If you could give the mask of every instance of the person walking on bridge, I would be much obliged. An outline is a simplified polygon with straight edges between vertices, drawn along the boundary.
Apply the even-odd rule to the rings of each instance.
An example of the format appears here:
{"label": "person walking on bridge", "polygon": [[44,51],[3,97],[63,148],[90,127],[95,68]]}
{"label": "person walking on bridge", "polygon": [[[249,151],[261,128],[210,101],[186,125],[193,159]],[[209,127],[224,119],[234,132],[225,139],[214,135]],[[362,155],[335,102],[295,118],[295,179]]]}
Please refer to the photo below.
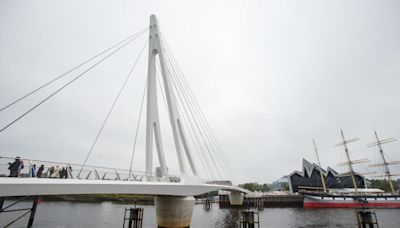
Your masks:
{"label": "person walking on bridge", "polygon": [[9,165],[8,169],[10,170],[9,177],[15,177],[17,176],[16,172],[17,174],[15,166],[15,162],[12,163],[8,163]]}
{"label": "person walking on bridge", "polygon": [[56,167],[52,166],[48,169],[48,170],[47,174],[48,173],[47,177],[52,177],[55,170],[55,168]]}
{"label": "person walking on bridge", "polygon": [[36,178],[41,178],[43,174],[44,169],[44,165],[42,164],[39,168],[36,176],[38,177]]}
{"label": "person walking on bridge", "polygon": [[13,163],[9,163],[10,165],[8,169],[10,170],[10,175],[8,176],[13,177],[19,177],[21,173],[21,171],[24,167],[24,163],[23,162],[20,158],[21,157],[16,157],[14,162]]}
{"label": "person walking on bridge", "polygon": [[58,164],[54,169],[52,175],[51,173],[50,178],[59,178],[60,176],[60,170]]}
{"label": "person walking on bridge", "polygon": [[31,168],[31,177],[36,177],[37,173],[36,166],[36,164],[33,164]]}

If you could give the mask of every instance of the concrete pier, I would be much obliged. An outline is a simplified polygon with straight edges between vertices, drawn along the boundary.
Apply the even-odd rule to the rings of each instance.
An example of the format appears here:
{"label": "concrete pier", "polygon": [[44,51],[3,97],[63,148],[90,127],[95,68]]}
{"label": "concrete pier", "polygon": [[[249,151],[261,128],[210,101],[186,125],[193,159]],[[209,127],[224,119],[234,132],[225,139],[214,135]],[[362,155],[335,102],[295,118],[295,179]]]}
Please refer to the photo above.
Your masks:
{"label": "concrete pier", "polygon": [[241,205],[243,204],[244,194],[240,192],[234,191],[228,193],[229,199],[229,201],[231,205]]}
{"label": "concrete pier", "polygon": [[190,196],[186,197],[172,196],[156,196],[155,199],[156,213],[157,223],[159,228],[186,228],[190,227],[192,215],[195,203],[194,197]]}

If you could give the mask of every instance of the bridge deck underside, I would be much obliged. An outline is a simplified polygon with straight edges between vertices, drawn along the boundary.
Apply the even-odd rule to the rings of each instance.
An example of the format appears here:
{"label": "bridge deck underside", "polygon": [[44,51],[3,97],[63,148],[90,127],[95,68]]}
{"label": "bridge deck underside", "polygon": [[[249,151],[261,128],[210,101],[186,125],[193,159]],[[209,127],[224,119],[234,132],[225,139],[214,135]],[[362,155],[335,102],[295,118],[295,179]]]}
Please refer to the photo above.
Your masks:
{"label": "bridge deck underside", "polygon": [[91,180],[69,179],[19,178],[0,178],[0,197],[38,195],[50,195],[83,194],[126,194],[149,195],[191,196],[195,196],[217,190],[223,190],[243,192],[243,189],[233,186],[229,186],[206,184],[193,184],[181,183],[159,182],[117,181],[119,180]]}

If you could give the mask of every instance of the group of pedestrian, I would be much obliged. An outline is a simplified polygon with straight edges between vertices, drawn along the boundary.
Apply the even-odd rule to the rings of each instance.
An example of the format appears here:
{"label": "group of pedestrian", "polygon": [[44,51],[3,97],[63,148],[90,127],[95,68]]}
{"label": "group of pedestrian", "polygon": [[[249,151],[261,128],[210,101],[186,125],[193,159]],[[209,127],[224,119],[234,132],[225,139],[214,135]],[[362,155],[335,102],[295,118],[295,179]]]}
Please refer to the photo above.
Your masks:
{"label": "group of pedestrian", "polygon": [[43,177],[44,173],[44,167],[43,163],[39,168],[40,169],[36,170],[36,164],[33,164],[31,168],[31,169],[30,173],[31,177],[36,177],[40,178]]}
{"label": "group of pedestrian", "polygon": [[72,168],[70,166],[66,167],[62,167],[60,170],[60,167],[57,165],[56,167],[52,166],[50,167],[46,173],[47,173],[49,178],[59,178],[64,179],[68,178],[70,173],[72,172]]}
{"label": "group of pedestrian", "polygon": [[[32,164],[30,172],[30,177],[45,178],[59,178],[64,179],[69,178],[72,172],[72,170],[71,166],[64,167],[60,168],[58,165],[54,167],[54,166],[49,167],[45,173],[45,168],[43,164],[37,170],[36,164]],[[10,172],[9,177],[20,177],[21,175],[21,170],[24,169],[24,165],[23,161],[20,157],[16,157],[14,162],[13,163],[9,163],[9,168]]]}

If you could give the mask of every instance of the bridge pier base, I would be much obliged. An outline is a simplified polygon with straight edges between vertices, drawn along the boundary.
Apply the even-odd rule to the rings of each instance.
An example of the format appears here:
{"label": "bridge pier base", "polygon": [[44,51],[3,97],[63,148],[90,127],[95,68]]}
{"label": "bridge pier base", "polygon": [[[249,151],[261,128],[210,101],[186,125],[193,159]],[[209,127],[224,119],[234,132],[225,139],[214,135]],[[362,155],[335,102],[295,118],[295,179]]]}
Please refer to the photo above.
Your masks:
{"label": "bridge pier base", "polygon": [[195,203],[195,200],[193,196],[182,197],[178,196],[156,196],[155,199],[156,212],[157,224],[159,228],[186,228],[190,227],[192,215]]}
{"label": "bridge pier base", "polygon": [[229,197],[230,205],[243,205],[244,195],[243,193],[237,191],[233,191],[228,193]]}

